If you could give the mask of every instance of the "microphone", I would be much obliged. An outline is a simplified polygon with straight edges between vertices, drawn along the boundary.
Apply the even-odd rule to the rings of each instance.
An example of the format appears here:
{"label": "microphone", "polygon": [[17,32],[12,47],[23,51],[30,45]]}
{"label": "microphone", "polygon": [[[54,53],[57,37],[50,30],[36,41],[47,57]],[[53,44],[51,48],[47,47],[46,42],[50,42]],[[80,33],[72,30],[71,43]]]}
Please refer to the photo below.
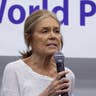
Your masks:
{"label": "microphone", "polygon": [[[55,53],[54,54],[54,58],[56,63],[57,71],[58,72],[64,71],[65,70],[64,65],[64,56],[62,52],[57,52]],[[68,92],[64,93],[62,93],[61,96],[68,96]],[[61,78],[66,77],[65,75]]]}

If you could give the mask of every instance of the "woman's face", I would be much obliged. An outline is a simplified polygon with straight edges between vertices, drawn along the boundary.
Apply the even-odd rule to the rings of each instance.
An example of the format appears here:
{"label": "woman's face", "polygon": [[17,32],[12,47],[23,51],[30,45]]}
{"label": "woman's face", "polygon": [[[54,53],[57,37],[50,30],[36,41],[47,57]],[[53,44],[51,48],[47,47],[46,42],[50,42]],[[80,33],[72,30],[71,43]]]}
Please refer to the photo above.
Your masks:
{"label": "woman's face", "polygon": [[31,44],[32,48],[32,53],[34,53],[44,55],[51,55],[55,52],[60,50],[61,48],[61,39],[60,26],[56,20],[51,17],[47,17],[47,18],[42,19],[44,20],[39,21],[37,25],[36,24],[35,29],[32,35],[32,40]]}

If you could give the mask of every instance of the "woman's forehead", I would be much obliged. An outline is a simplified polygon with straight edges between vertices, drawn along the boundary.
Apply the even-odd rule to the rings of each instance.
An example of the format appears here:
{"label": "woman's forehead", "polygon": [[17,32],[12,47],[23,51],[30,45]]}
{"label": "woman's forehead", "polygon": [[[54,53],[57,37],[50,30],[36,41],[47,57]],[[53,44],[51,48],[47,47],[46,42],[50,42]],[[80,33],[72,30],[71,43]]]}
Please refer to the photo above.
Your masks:
{"label": "woman's forehead", "polygon": [[59,21],[58,23],[56,19],[55,21],[55,19],[51,17],[46,17],[48,18],[45,18],[39,21],[36,25],[38,27],[55,27],[59,28],[60,26]]}

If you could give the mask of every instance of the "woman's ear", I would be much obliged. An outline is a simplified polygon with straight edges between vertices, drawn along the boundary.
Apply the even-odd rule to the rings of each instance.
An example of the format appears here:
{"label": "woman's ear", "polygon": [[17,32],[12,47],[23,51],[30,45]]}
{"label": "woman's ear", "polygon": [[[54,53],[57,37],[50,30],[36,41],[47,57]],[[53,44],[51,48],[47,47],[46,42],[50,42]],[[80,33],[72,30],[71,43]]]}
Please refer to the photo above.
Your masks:
{"label": "woman's ear", "polygon": [[61,50],[63,47],[63,36],[61,36]]}

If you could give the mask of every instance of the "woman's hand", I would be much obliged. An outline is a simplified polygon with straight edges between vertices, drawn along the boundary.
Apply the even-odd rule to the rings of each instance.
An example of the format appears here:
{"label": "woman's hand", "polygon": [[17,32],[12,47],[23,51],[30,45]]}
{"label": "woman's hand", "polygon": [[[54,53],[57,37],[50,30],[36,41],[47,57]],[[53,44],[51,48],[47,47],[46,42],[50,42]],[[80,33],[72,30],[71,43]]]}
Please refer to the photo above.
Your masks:
{"label": "woman's hand", "polygon": [[[62,93],[65,93],[70,91],[70,82],[69,79],[67,79],[67,78],[63,77],[64,75],[66,75],[67,73],[69,73],[68,71],[63,71],[58,73],[55,79],[52,81],[52,83],[47,87],[43,93],[40,94],[39,96],[56,96]],[[63,78],[62,78],[63,77]]]}

